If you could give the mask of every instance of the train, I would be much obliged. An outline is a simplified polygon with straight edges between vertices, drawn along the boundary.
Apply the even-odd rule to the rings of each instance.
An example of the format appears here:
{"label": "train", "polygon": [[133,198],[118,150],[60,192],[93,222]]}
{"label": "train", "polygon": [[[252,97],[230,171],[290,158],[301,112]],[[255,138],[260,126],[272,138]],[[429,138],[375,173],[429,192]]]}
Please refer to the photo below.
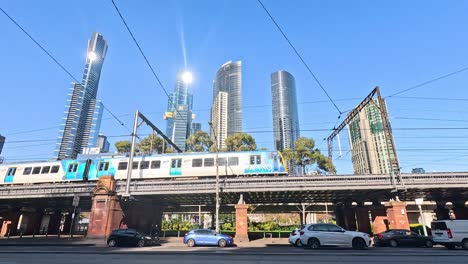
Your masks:
{"label": "train", "polygon": [[[129,164],[129,157],[110,154],[103,154],[90,157],[82,156],[72,160],[62,160],[35,162],[9,163],[0,164],[0,183],[7,184],[47,183],[60,182],[89,181],[96,181],[102,176],[112,176],[118,180],[127,179],[127,172]],[[170,154],[160,154],[145,156],[137,156],[133,158],[131,180],[143,179],[174,179],[216,177],[216,166],[215,161],[216,153],[172,153]],[[244,152],[220,152],[218,157],[219,163],[218,170],[219,176],[240,177],[258,175],[263,176],[286,175],[288,171],[280,151],[246,151]]]}

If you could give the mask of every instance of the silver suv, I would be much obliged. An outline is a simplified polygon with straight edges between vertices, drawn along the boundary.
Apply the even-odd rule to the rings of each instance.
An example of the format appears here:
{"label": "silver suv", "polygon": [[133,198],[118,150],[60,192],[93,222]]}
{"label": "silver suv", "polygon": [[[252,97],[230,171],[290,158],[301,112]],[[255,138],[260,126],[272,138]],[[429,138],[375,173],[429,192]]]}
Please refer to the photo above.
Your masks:
{"label": "silver suv", "polygon": [[366,233],[361,232],[349,231],[344,229],[339,226],[332,224],[314,224],[305,228],[300,232],[301,236],[300,235],[301,244],[313,249],[317,249],[321,246],[345,246],[352,247],[356,249],[364,249],[370,246],[370,236]]}

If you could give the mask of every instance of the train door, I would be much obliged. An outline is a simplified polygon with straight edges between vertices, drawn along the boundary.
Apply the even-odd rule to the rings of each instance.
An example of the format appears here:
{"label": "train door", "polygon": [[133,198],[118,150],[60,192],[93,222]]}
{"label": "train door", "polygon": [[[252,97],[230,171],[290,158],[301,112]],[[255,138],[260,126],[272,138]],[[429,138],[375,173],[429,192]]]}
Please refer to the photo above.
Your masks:
{"label": "train door", "polygon": [[98,177],[109,175],[109,167],[110,163],[107,161],[100,161],[99,163],[98,161],[97,172],[97,178],[100,178]]}
{"label": "train door", "polygon": [[171,161],[170,172],[170,176],[179,176],[183,173],[181,173],[182,159],[172,159]]}
{"label": "train door", "polygon": [[14,176],[16,172],[16,167],[10,167],[11,168],[8,168],[6,176],[5,174],[4,182],[7,183],[12,183],[13,181]]}
{"label": "train door", "polygon": [[69,162],[67,169],[65,177],[66,180],[72,180],[76,179],[76,176],[78,168],[79,163],[77,162],[71,162],[70,164]]}

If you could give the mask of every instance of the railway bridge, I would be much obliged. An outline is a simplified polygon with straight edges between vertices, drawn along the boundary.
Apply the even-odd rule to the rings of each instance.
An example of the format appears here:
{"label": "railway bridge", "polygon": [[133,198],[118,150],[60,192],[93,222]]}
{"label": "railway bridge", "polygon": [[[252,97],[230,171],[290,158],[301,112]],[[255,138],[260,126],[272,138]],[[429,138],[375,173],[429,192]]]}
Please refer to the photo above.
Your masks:
{"label": "railway bridge", "polygon": [[[292,204],[330,204],[338,224],[348,229],[368,232],[375,231],[385,225],[395,228],[408,226],[406,204],[419,198],[435,203],[435,212],[438,219],[448,219],[450,208],[458,219],[468,219],[468,208],[464,205],[468,199],[468,173],[458,172],[445,173],[403,174],[397,179],[393,179],[388,175],[347,175],[291,177],[287,176],[267,177],[220,178],[220,187],[222,210],[231,211],[238,207],[237,216],[246,218],[247,206],[236,206],[242,194],[245,204],[266,205],[279,208],[286,208]],[[215,203],[216,183],[215,179],[156,179],[132,180],[130,187],[131,197],[125,196],[126,181],[116,181],[111,177],[103,176],[96,182],[63,182],[32,184],[0,185],[0,224],[3,224],[1,235],[20,233],[28,234],[46,228],[48,233],[66,232],[73,227],[73,212],[90,210],[90,220],[88,234],[92,236],[106,236],[112,229],[124,226],[146,230],[152,224],[159,222],[163,211],[183,205],[202,205],[208,208],[214,208]],[[452,203],[452,208],[446,207],[448,202]]]}

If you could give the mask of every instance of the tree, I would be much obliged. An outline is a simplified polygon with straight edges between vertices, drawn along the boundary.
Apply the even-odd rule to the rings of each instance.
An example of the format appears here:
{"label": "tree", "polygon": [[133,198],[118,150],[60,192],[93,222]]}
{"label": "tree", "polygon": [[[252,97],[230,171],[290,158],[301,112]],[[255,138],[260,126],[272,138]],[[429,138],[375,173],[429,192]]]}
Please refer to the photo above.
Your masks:
{"label": "tree", "polygon": [[246,133],[237,133],[227,137],[225,141],[227,151],[247,151],[256,150],[257,148],[255,140],[252,136]]}
{"label": "tree", "polygon": [[329,162],[328,158],[321,154],[320,150],[315,147],[315,142],[312,138],[301,137],[295,141],[295,150],[285,149],[283,152],[284,159],[294,164],[300,165],[302,169],[302,173],[305,174],[306,172],[306,167],[310,165],[317,164],[317,169],[322,172],[335,172],[334,166]]}
{"label": "tree", "polygon": [[139,152],[140,151],[144,154],[152,154],[152,152],[156,151],[157,153],[161,153],[163,148],[163,140],[158,136],[152,135],[148,136],[142,140],[140,142],[137,147]]}
{"label": "tree", "polygon": [[115,143],[115,147],[116,147],[118,153],[129,153],[131,150],[131,142],[129,141],[119,141]]}
{"label": "tree", "polygon": [[187,145],[189,151],[196,152],[204,152],[209,151],[210,147],[213,145],[213,141],[210,137],[207,132],[203,131],[198,131],[191,135],[190,135],[186,141]]}

